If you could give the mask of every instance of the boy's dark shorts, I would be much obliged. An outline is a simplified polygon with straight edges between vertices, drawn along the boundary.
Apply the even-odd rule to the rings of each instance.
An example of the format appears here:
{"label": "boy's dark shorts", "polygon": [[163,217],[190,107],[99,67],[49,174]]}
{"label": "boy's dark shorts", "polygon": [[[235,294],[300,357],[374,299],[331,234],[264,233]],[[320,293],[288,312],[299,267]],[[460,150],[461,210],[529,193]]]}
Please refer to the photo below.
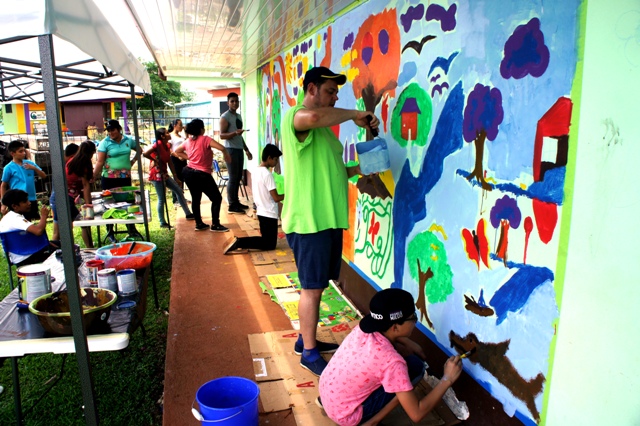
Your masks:
{"label": "boy's dark shorts", "polygon": [[290,233],[286,235],[287,241],[289,245],[292,249],[297,266],[299,278],[303,289],[322,289],[327,288],[329,284],[329,280],[338,280],[342,258],[343,234],[343,229],[329,229],[310,234],[306,234]]}

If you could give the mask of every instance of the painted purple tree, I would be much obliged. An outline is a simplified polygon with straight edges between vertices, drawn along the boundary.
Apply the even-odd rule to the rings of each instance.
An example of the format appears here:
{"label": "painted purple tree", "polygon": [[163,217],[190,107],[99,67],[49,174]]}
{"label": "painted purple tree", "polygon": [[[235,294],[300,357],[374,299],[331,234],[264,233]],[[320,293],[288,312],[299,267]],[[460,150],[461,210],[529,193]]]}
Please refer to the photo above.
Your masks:
{"label": "painted purple tree", "polygon": [[519,227],[521,220],[521,212],[517,204],[516,200],[505,195],[500,199],[497,200],[490,212],[490,219],[492,226],[496,229],[500,226],[500,234],[499,241],[496,248],[496,255],[503,260],[503,261],[506,266],[507,258],[508,236],[509,227],[516,229]]}
{"label": "painted purple tree", "polygon": [[524,78],[527,74],[533,77],[539,77],[544,74],[549,64],[550,55],[549,50],[544,41],[544,35],[540,29],[540,22],[538,18],[533,18],[527,24],[518,26],[506,42],[504,48],[504,56],[500,66],[500,72],[503,78],[507,79],[512,77],[516,79]]}
{"label": "painted purple tree", "polygon": [[498,133],[498,127],[502,122],[504,115],[501,92],[496,88],[491,88],[478,83],[468,96],[466,105],[464,110],[463,125],[463,138],[468,142],[474,141],[476,152],[475,166],[473,170],[467,177],[469,181],[475,177],[481,184],[483,189],[490,190],[493,188],[484,180],[483,167],[483,160],[485,139],[494,140]]}

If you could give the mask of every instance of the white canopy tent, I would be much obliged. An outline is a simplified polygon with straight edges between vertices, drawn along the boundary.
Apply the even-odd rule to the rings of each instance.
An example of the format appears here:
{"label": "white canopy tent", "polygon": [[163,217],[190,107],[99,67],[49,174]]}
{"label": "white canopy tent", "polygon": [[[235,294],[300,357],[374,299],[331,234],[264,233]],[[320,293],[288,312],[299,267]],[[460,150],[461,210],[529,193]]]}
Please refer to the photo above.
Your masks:
{"label": "white canopy tent", "polygon": [[[116,32],[124,29],[114,29],[91,0],[10,0],[3,2],[0,12],[0,93],[2,102],[45,102],[53,176],[54,190],[59,193],[68,193],[64,172],[60,112],[58,106],[58,97],[90,99],[112,98],[114,90],[126,92],[123,88],[128,87],[135,107],[135,86],[142,92],[151,93],[150,81],[146,70],[129,51]],[[59,197],[59,224],[66,281],[69,297],[75,347],[80,374],[86,424],[98,424],[98,419],[86,336],[82,321],[82,311],[76,266],[74,260],[72,225],[68,197]],[[21,425],[21,407],[17,397],[16,411],[17,421]],[[16,390],[17,360],[13,358],[15,395]],[[137,120],[134,114],[134,130],[137,139],[138,130]],[[138,172],[143,174],[138,160]],[[145,213],[145,228],[149,237]],[[143,206],[147,205],[143,193]],[[30,47],[23,42],[32,42]]]}
{"label": "white canopy tent", "polygon": [[138,87],[137,93],[151,93],[150,81],[146,70],[126,47],[116,32],[124,29],[114,29],[93,2],[80,0],[32,0],[27,2],[17,1],[6,2],[0,12],[0,101],[5,102],[44,102],[42,76],[39,71],[40,61],[36,36],[50,33],[53,37],[56,70],[58,97],[65,100],[100,99],[115,97],[114,93],[129,94],[128,81]]}

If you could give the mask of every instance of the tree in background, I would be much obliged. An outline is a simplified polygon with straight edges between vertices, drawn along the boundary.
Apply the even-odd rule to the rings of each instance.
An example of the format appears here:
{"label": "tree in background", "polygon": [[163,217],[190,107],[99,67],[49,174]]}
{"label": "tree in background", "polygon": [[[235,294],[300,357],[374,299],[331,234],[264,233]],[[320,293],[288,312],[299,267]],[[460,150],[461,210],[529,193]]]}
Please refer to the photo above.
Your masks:
{"label": "tree in background", "polygon": [[[194,99],[194,93],[182,90],[180,82],[164,80],[159,76],[157,63],[151,62],[145,62],[144,65],[149,73],[152,92],[153,102],[154,109],[161,109],[172,108],[177,103],[190,101]],[[148,95],[143,98],[139,98],[136,102],[138,110],[151,110],[151,100]],[[132,110],[131,100],[127,101],[127,109]]]}

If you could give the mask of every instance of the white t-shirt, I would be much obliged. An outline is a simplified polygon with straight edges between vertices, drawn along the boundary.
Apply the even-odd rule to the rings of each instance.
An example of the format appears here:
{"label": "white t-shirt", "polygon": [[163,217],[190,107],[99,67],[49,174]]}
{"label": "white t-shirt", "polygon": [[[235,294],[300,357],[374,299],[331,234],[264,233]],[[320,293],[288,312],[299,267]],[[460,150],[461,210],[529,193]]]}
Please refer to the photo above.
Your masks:
{"label": "white t-shirt", "polygon": [[253,198],[257,208],[257,215],[265,217],[277,219],[278,217],[278,204],[273,199],[270,193],[270,191],[276,188],[274,177],[267,167],[257,167],[252,172],[252,188]]}
{"label": "white t-shirt", "polygon": [[172,132],[170,133],[171,139],[171,144],[172,144],[171,148],[172,152],[173,152],[185,142],[185,138],[180,135],[181,136],[177,136]]}
{"label": "white t-shirt", "polygon": [[[28,221],[22,214],[17,213],[13,211],[9,211],[0,221],[0,233],[15,231],[26,231],[28,227],[32,225],[32,222]],[[10,261],[14,264],[21,262],[27,259],[31,255],[20,255],[9,252]]]}

